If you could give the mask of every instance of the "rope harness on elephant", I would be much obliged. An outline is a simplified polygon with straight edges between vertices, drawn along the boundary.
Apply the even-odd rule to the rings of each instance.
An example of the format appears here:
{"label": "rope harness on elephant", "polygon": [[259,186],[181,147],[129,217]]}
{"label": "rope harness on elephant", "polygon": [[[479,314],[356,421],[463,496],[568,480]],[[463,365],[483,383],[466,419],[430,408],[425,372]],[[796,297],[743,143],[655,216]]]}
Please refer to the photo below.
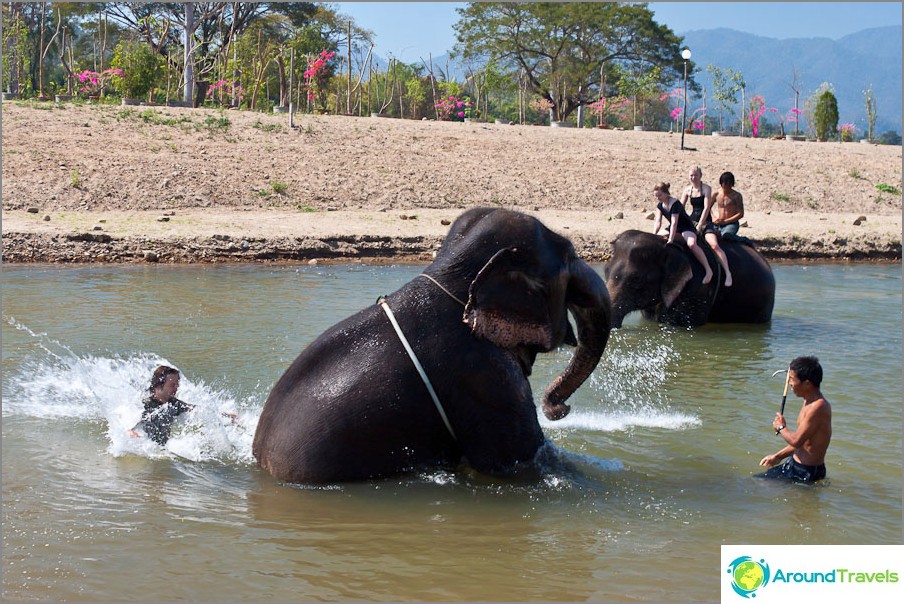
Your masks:
{"label": "rope harness on elephant", "polygon": [[431,276],[424,273],[421,273],[419,276],[427,279],[434,283],[438,287],[450,297],[464,307],[466,304],[460,299],[453,294],[446,288],[435,279]]}
{"label": "rope harness on elephant", "polygon": [[411,360],[424,383],[442,420],[453,439],[457,439],[450,422],[436,393],[423,367],[403,333],[392,311],[383,297],[380,297],[377,302],[383,309]]}

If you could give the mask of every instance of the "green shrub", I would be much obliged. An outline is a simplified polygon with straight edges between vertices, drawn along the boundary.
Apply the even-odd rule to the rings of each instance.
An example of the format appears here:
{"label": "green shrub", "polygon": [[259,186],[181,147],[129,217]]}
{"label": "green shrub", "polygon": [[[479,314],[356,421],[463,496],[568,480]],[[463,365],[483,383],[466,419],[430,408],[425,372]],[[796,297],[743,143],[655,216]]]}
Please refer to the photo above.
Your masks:
{"label": "green shrub", "polygon": [[839,117],[836,97],[831,90],[825,90],[819,95],[814,112],[814,118],[816,134],[819,139],[826,140],[836,137]]}
{"label": "green shrub", "polygon": [[114,86],[123,96],[131,98],[145,98],[154,86],[160,69],[160,59],[143,42],[123,38],[116,46],[112,63],[113,67],[122,70],[122,76],[114,82]]}

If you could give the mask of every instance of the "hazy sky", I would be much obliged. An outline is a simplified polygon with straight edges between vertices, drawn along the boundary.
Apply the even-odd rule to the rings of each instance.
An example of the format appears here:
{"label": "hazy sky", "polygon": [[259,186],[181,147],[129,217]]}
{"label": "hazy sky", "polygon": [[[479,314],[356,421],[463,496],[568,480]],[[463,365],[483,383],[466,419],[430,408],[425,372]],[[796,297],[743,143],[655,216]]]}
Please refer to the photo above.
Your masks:
{"label": "hazy sky", "polygon": [[[679,35],[691,30],[724,27],[762,36],[782,39],[798,37],[824,37],[835,39],[867,28],[902,24],[902,2],[650,2],[657,22],[667,25]],[[376,53],[384,57],[391,55],[409,64],[431,53],[435,56],[444,55],[456,43],[452,25],[459,19],[455,9],[466,5],[453,2],[337,2],[332,4],[342,13],[352,17],[358,25],[376,34]]]}

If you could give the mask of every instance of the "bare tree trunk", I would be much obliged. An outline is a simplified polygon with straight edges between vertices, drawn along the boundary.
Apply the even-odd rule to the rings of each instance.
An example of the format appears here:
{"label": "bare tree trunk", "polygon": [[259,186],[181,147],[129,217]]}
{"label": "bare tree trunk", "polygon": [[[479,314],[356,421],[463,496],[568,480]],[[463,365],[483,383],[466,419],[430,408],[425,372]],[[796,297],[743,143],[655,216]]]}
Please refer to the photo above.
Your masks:
{"label": "bare tree trunk", "polygon": [[351,60],[352,36],[351,20],[349,20],[347,25],[348,47],[347,51],[348,73],[347,89],[346,110],[346,114],[351,115],[351,91],[352,93],[351,82],[352,62]]}
{"label": "bare tree trunk", "polygon": [[295,57],[295,49],[292,47],[290,58],[289,85],[289,100],[288,104],[289,122],[289,128],[294,130],[294,112],[293,91],[294,79]]}
{"label": "bare tree trunk", "polygon": [[438,109],[436,106],[436,86],[432,60],[432,53],[428,54],[430,69],[430,76],[433,98],[433,103],[437,122],[439,120]]}
{"label": "bare tree trunk", "polygon": [[183,101],[192,105],[194,82],[193,55],[194,31],[196,24],[194,18],[194,9],[195,7],[193,2],[185,2],[184,40],[184,71],[183,80],[184,86]]}
{"label": "bare tree trunk", "polygon": [[[100,58],[100,72],[104,71],[105,67],[105,57],[107,38],[108,29],[107,24],[108,26],[107,16],[103,13],[103,35],[101,39]],[[100,19],[98,25],[100,28]]]}
{"label": "bare tree trunk", "polygon": [[403,95],[404,97],[403,90],[403,83],[400,78],[397,80],[399,95],[399,107],[400,111],[399,118],[404,120],[404,114]]}

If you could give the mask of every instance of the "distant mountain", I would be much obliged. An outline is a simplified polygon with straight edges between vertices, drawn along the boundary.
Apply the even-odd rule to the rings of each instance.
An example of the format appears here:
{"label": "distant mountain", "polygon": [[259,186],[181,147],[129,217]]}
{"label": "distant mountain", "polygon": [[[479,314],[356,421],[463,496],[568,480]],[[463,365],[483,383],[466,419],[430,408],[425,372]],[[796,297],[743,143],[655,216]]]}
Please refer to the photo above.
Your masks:
{"label": "distant mountain", "polygon": [[895,25],[865,30],[836,40],[825,38],[803,38],[782,40],[757,36],[725,28],[689,31],[684,34],[684,44],[691,49],[693,62],[699,71],[693,76],[696,82],[709,88],[711,83],[706,67],[711,64],[741,72],[747,84],[746,93],[748,98],[757,95],[764,96],[767,106],[775,107],[784,115],[794,104],[794,94],[790,87],[792,69],[796,68],[800,76],[801,110],[806,99],[824,82],[832,84],[838,100],[840,123],[851,122],[857,125],[861,132],[866,132],[867,120],[863,90],[871,85],[877,101],[877,135],[888,130],[902,131],[902,25]]}

